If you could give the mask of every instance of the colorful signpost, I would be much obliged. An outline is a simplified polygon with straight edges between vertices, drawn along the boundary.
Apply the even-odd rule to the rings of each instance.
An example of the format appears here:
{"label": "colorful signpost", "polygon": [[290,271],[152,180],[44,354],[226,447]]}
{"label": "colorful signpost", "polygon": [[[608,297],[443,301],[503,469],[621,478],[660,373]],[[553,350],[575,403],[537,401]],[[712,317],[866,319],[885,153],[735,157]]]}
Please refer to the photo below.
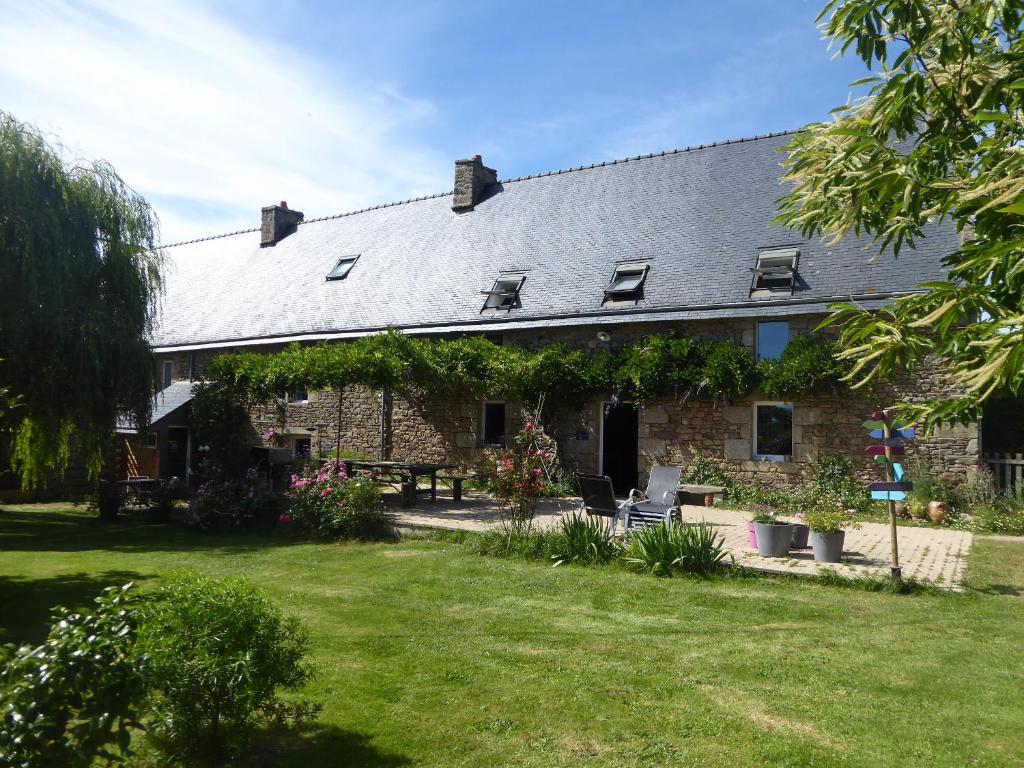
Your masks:
{"label": "colorful signpost", "polygon": [[902,464],[894,461],[894,457],[905,455],[904,441],[911,439],[916,435],[914,429],[892,421],[884,411],[879,410],[872,413],[869,421],[863,422],[870,438],[880,443],[866,447],[866,452],[877,462],[885,466],[886,481],[869,483],[868,488],[872,499],[889,501],[889,509],[892,559],[891,572],[893,579],[901,579],[901,570],[899,562],[895,505],[897,501],[902,501],[913,488],[913,483],[904,480],[905,473]]}

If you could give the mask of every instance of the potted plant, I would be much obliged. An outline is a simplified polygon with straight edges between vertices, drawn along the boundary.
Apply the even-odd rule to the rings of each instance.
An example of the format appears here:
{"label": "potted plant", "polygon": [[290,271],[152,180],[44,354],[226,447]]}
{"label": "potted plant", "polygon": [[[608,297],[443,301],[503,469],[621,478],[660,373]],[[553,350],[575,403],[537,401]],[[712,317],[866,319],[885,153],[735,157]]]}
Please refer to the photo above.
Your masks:
{"label": "potted plant", "polygon": [[788,554],[791,544],[793,528],[791,524],[777,518],[777,513],[773,511],[759,511],[754,517],[753,521],[757,544],[758,554],[764,557],[782,557]]}
{"label": "potted plant", "polygon": [[773,509],[766,505],[758,503],[754,503],[751,508],[753,515],[752,519],[747,522],[748,542],[750,549],[758,549],[755,522],[759,520],[769,520],[775,513]]}
{"label": "potted plant", "polygon": [[808,545],[808,539],[810,531],[810,526],[805,523],[805,516],[803,512],[797,512],[794,516],[795,522],[792,523],[793,528],[791,546],[794,549],[805,549]]}
{"label": "potted plant", "polygon": [[805,514],[805,520],[810,528],[810,540],[815,560],[821,562],[835,563],[840,561],[845,541],[845,528],[856,526],[850,516],[856,514],[856,510],[845,506],[841,500],[825,498]]}

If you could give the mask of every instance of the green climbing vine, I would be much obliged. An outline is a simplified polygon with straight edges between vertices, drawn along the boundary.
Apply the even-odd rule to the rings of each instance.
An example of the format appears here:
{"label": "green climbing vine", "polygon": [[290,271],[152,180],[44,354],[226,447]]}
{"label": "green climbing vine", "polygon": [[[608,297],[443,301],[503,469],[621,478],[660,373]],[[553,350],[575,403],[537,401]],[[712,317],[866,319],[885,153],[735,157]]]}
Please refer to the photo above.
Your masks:
{"label": "green climbing vine", "polygon": [[479,336],[450,339],[417,339],[392,330],[348,343],[323,343],[311,346],[292,345],[275,354],[245,352],[219,356],[212,361],[206,376],[208,389],[247,405],[270,401],[297,385],[318,389],[339,389],[353,384],[394,391],[418,390],[432,396],[464,396],[535,400],[543,394],[549,403],[581,404],[590,394],[603,393],[642,403],[665,393],[681,397],[728,400],[740,398],[759,386],[770,397],[799,396],[830,390],[847,371],[836,359],[833,342],[814,336],[800,337],[788,346],[780,360],[755,363],[747,348],[733,341],[703,342],[669,333],[649,336],[619,350],[590,354],[557,343],[534,351],[523,347],[499,345]]}

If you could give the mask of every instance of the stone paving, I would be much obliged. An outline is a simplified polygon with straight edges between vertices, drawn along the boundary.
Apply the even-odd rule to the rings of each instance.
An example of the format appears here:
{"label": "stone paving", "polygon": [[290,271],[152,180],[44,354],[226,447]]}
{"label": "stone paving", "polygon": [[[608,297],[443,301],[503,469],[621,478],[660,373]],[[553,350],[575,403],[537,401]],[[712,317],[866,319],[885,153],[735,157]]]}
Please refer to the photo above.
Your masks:
{"label": "stone paving", "polygon": [[[748,513],[714,507],[683,506],[683,515],[687,522],[705,521],[716,525],[725,539],[725,545],[738,564],[760,571],[809,575],[828,567],[843,575],[888,575],[890,560],[889,528],[885,524],[865,523],[858,529],[847,531],[843,558],[841,564],[825,564],[814,561],[810,548],[792,551],[787,558],[763,558],[748,546],[747,526]],[[898,533],[900,558],[904,576],[929,581],[950,589],[959,591],[973,537],[969,532],[923,527],[899,526]],[[436,503],[422,502],[413,508],[405,509],[389,504],[389,511],[398,527],[481,531],[499,525],[499,507],[485,494],[468,490],[459,503],[441,497]],[[561,516],[576,509],[578,502],[572,499],[542,500],[535,523],[543,529],[557,524]]]}

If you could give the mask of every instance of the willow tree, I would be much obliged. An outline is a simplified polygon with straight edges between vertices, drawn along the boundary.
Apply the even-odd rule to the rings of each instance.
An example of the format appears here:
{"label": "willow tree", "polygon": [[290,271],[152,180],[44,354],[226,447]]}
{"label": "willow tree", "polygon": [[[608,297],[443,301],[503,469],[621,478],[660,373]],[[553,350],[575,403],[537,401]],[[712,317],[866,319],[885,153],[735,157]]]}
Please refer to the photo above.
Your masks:
{"label": "willow tree", "polygon": [[5,425],[12,433],[11,461],[25,488],[40,485],[51,473],[65,469],[72,455],[83,460],[93,477],[98,475],[119,414],[132,414],[143,423],[156,384],[155,365],[147,339],[156,310],[160,282],[155,215],[143,198],[131,190],[107,163],[71,164],[35,129],[0,112],[0,387],[20,406],[8,412]]}
{"label": "willow tree", "polygon": [[944,259],[946,277],[876,313],[851,305],[837,305],[829,322],[840,324],[843,356],[855,363],[850,377],[856,386],[886,378],[900,370],[912,370],[927,358],[942,360],[961,388],[962,396],[903,408],[926,425],[976,419],[986,398],[1024,395],[1024,44],[1021,27],[1024,7],[1022,0],[831,0],[819,17],[827,37],[844,53],[852,48],[874,74],[857,84],[871,85],[867,96],[836,110],[832,121],[810,125],[789,144],[786,177],[795,187],[782,202],[780,220],[810,235],[822,234],[837,240],[851,232],[875,237],[881,259],[897,257],[902,246],[912,246],[926,234],[926,223],[944,219],[960,230],[962,245]]}

